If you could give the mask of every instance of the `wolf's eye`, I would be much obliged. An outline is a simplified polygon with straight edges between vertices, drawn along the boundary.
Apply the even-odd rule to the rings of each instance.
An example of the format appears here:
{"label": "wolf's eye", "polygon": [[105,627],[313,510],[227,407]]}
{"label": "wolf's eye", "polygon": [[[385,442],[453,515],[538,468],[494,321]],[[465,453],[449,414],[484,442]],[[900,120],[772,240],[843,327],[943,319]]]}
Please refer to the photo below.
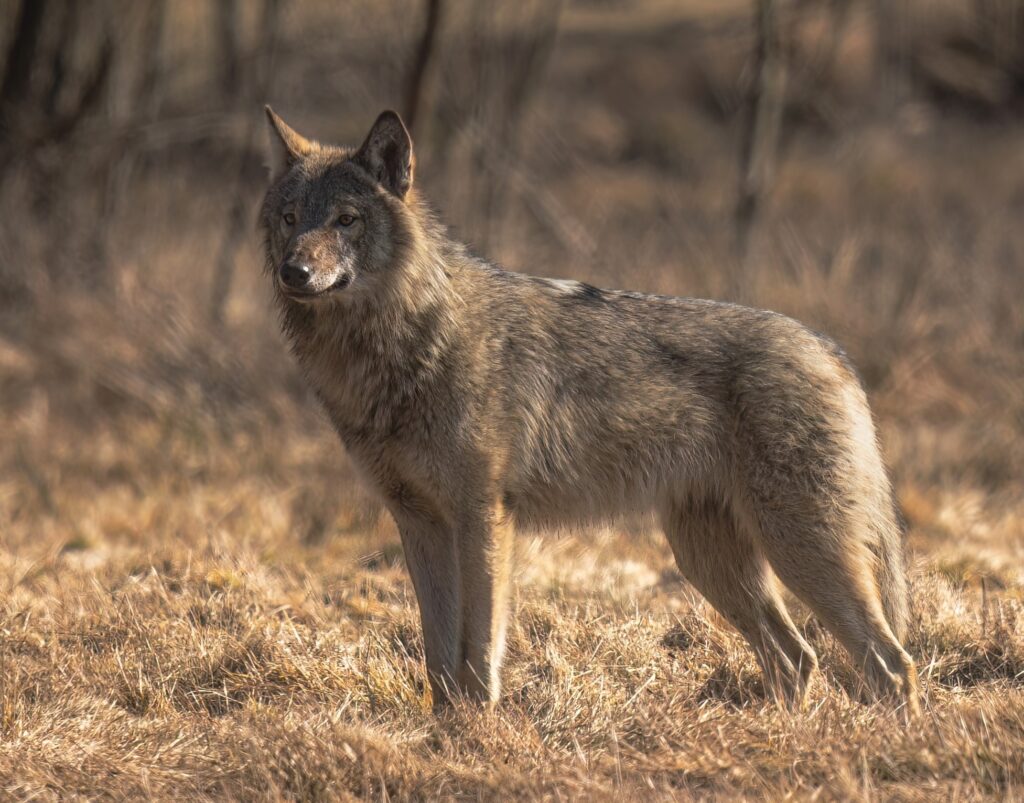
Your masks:
{"label": "wolf's eye", "polygon": [[287,226],[293,226],[296,221],[296,217],[294,213],[288,212],[283,215],[283,219]]}
{"label": "wolf's eye", "polygon": [[354,223],[356,219],[354,215],[348,214],[347,213],[339,216],[338,220],[338,224],[343,227],[349,227]]}

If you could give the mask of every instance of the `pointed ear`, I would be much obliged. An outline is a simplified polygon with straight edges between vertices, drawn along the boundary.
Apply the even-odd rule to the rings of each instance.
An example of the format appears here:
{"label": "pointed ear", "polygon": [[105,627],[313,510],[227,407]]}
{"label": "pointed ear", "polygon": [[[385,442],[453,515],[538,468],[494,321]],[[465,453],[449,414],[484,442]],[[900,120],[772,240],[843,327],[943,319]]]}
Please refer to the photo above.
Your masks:
{"label": "pointed ear", "polygon": [[272,180],[275,180],[283,175],[302,157],[312,152],[316,147],[314,143],[301,136],[285,123],[268,105],[265,110],[269,123],[269,141],[268,164]]}
{"label": "pointed ear", "polygon": [[367,170],[384,187],[399,198],[404,198],[413,183],[414,162],[411,137],[398,114],[391,110],[382,112],[377,119],[363,144],[353,159]]}

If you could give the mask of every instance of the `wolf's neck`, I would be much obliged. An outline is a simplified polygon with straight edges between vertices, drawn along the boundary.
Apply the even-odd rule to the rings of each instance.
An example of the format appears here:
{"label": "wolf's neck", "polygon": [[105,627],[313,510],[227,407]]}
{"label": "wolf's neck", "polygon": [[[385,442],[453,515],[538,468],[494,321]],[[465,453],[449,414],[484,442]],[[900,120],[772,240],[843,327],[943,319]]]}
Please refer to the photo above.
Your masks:
{"label": "wolf's neck", "polygon": [[406,384],[425,380],[438,370],[441,360],[453,344],[462,303],[450,280],[444,254],[440,249],[418,247],[402,266],[393,268],[394,281],[358,303],[287,308],[284,315],[284,323],[293,351],[315,386],[337,388],[342,386],[361,387],[368,393],[383,391],[377,385]]}

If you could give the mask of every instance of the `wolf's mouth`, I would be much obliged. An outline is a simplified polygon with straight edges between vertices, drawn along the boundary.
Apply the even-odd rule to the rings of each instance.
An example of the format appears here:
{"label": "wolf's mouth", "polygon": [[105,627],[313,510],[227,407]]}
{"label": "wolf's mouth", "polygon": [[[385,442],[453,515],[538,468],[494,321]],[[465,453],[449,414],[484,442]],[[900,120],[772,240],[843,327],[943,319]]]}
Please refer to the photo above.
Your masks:
{"label": "wolf's mouth", "polygon": [[310,291],[306,290],[289,288],[281,284],[279,286],[282,293],[286,296],[294,300],[301,301],[312,301],[326,296],[334,292],[343,290],[351,284],[353,276],[347,272],[344,273],[328,287],[318,291]]}
{"label": "wolf's mouth", "polygon": [[343,273],[335,282],[322,292],[324,293],[328,293],[333,291],[345,289],[352,281],[352,276],[347,273]]}

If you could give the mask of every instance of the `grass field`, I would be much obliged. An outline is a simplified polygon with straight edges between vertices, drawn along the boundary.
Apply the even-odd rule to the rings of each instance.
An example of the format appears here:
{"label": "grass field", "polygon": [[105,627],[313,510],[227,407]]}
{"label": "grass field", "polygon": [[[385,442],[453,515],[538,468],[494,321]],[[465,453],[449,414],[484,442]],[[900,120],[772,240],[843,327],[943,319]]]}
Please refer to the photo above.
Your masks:
{"label": "grass field", "polygon": [[[210,266],[233,194],[261,195],[261,176],[238,178],[215,148],[183,147],[136,170],[127,201],[106,221],[115,271],[99,291],[51,279],[39,261],[75,220],[41,214],[23,202],[32,177],[18,173],[0,193],[4,277],[24,268],[31,277],[0,315],[0,798],[483,799],[685,799],[689,797],[940,800],[1024,798],[1024,402],[1024,123],[1011,115],[986,120],[921,99],[888,116],[854,112],[863,29],[850,27],[839,116],[812,123],[792,121],[758,238],[746,300],[796,317],[840,340],[864,375],[908,527],[914,618],[907,646],[918,662],[925,700],[923,717],[910,725],[891,705],[859,703],[859,682],[838,645],[794,602],[797,620],[820,655],[822,669],[803,712],[780,711],[767,696],[751,651],[678,576],[662,536],[640,521],[584,532],[522,534],[519,587],[502,705],[491,714],[460,705],[439,717],[430,712],[415,603],[394,525],[362,491],[330,429],[288,358],[261,280],[255,233],[243,245],[223,327],[205,318]],[[698,100],[740,73],[748,42],[729,28],[608,22],[607,11],[570,9],[523,135],[501,220],[486,239],[487,252],[516,270],[657,292],[724,298],[736,267],[730,246],[739,136],[737,118]],[[320,3],[308,18],[292,17],[272,102],[302,133],[355,140],[394,90],[355,50],[339,57],[329,36],[315,37]],[[443,174],[424,147],[421,184],[459,231],[483,244],[469,185],[479,181],[456,150]],[[793,104],[814,96],[797,74]],[[327,77],[308,92],[310,63]]]}

